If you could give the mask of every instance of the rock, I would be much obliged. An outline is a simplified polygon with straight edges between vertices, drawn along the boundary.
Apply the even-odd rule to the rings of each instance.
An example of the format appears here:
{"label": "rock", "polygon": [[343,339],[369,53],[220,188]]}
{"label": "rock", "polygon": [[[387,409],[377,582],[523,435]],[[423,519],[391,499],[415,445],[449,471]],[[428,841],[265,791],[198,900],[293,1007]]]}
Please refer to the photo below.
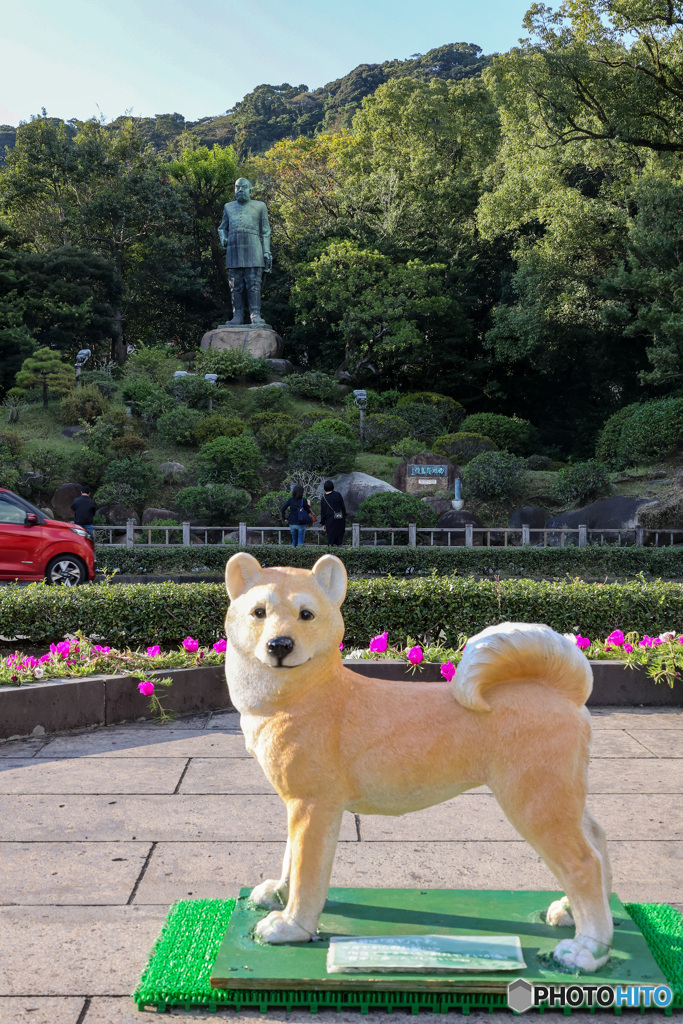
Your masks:
{"label": "rock", "polygon": [[64,483],[55,492],[51,500],[51,505],[57,517],[63,520],[73,520],[73,515],[71,505],[75,499],[81,495],[81,483]]}
{"label": "rock", "polygon": [[[481,522],[475,514],[465,509],[457,510],[452,509],[439,517],[435,528],[444,529],[460,529],[464,531],[465,527],[470,524],[476,529],[481,528]],[[450,546],[465,546],[465,537],[464,533],[450,536]],[[434,535],[434,545],[448,546],[448,536]],[[473,538],[473,546],[481,546],[483,542],[483,535],[474,533]]]}
{"label": "rock", "polygon": [[246,326],[220,327],[205,334],[201,340],[201,348],[206,349],[236,349],[248,352],[256,358],[271,359],[280,359],[283,343],[279,335],[270,327],[261,328]]}
{"label": "rock", "polygon": [[125,525],[129,519],[134,521],[135,525],[140,525],[140,521],[135,511],[119,503],[111,502],[97,509],[96,514],[104,519],[106,525],[118,526]]}
{"label": "rock", "polygon": [[449,494],[453,494],[455,479],[462,476],[460,469],[443,456],[430,453],[424,453],[412,457],[398,466],[393,474],[392,483],[395,488],[410,494],[417,494],[422,496],[439,491],[445,491]]}
{"label": "rock", "polygon": [[187,469],[182,463],[170,461],[160,464],[159,469],[163,475],[163,480],[164,484],[170,484],[178,480],[187,473]]}
{"label": "rock", "polygon": [[548,519],[545,524],[547,529],[566,528],[575,529],[584,524],[589,530],[611,529],[620,530],[634,530],[638,525],[638,511],[642,506],[650,503],[650,499],[624,496],[616,496],[594,502],[583,508],[565,513]]}
{"label": "rock", "polygon": [[[512,528],[519,529],[525,525],[542,530],[545,526],[546,512],[538,506],[527,506],[513,511],[509,517],[508,526]],[[538,544],[543,542],[543,533],[532,530],[529,535],[530,544]],[[510,542],[517,545],[521,543],[521,537],[517,535],[514,539],[510,537]]]}
{"label": "rock", "polygon": [[149,507],[143,510],[141,521],[142,525],[146,525],[156,519],[162,520],[172,520],[177,523],[181,522],[176,513],[167,509]]}
{"label": "rock", "polygon": [[62,436],[68,439],[73,439],[74,437],[87,431],[87,428],[82,426],[69,426],[62,430]]}
{"label": "rock", "polygon": [[[340,475],[336,478],[332,478],[336,489],[343,497],[348,515],[354,515],[363,500],[375,494],[398,491],[397,489],[387,482],[361,472],[354,472]],[[323,490],[322,483],[318,489],[317,496],[322,498]]]}
{"label": "rock", "polygon": [[267,358],[266,361],[269,365],[273,374],[284,376],[295,372],[295,367],[288,359],[278,358]]}
{"label": "rock", "polygon": [[41,507],[40,510],[45,516],[51,519],[55,516],[52,509],[47,507]]}
{"label": "rock", "polygon": [[431,495],[425,495],[421,500],[432,509],[432,510],[437,516],[441,516],[451,510],[451,500],[448,498]]}

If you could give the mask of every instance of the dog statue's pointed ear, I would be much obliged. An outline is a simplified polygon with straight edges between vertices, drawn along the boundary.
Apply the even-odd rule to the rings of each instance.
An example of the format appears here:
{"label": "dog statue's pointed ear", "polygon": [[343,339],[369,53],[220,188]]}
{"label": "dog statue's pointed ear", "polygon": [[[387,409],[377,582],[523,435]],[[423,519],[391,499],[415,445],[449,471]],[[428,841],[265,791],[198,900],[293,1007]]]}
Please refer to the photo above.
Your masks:
{"label": "dog statue's pointed ear", "polygon": [[317,582],[330,598],[338,604],[341,605],[345,598],[347,586],[347,574],[343,562],[338,558],[330,554],[326,554],[316,561],[312,569]]}
{"label": "dog statue's pointed ear", "polygon": [[262,571],[260,564],[253,556],[245,552],[241,552],[232,556],[226,564],[225,575],[226,590],[231,601],[235,600],[253,586]]}

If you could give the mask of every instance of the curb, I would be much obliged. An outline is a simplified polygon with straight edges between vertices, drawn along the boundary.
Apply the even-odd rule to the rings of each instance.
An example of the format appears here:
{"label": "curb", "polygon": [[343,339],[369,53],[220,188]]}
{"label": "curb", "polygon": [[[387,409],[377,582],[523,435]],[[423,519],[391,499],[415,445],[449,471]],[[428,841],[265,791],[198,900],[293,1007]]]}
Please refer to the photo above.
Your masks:
{"label": "curb", "polygon": [[[148,710],[147,701],[137,690],[137,679],[128,675],[99,675],[35,683],[19,687],[0,687],[0,740],[16,739],[154,718],[154,714]],[[683,687],[679,684],[673,689],[663,682],[657,684],[641,669],[630,670],[620,661],[593,661],[594,687],[587,706],[644,707],[683,707]],[[198,667],[149,672],[149,678],[171,677],[173,684],[163,697],[164,705],[178,715],[232,709],[223,666]],[[405,661],[344,659],[344,665],[361,675],[396,681],[406,677]],[[414,673],[416,683],[441,682],[440,665],[429,664]]]}

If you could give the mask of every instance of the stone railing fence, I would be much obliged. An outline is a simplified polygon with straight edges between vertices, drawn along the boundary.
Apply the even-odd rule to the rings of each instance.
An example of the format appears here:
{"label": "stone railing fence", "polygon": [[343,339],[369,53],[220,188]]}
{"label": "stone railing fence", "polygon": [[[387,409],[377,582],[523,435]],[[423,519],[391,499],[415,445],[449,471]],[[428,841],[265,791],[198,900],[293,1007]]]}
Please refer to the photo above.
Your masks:
{"label": "stone railing fence", "polygon": [[[556,547],[597,545],[634,546],[669,546],[683,542],[683,531],[679,529],[646,529],[642,527],[615,529],[590,529],[584,525],[573,528],[540,528],[523,525],[519,527],[479,528],[468,525],[459,528],[419,527],[414,524],[390,528],[368,527],[354,522],[346,531],[344,542],[352,547],[386,545],[417,546],[502,547],[513,546]],[[94,526],[97,545],[168,547],[195,544],[234,544],[239,546],[271,544],[289,544],[292,538],[288,527],[249,526],[245,523],[229,526],[195,526],[186,521],[175,526],[140,526],[130,519],[125,526]],[[307,541],[326,546],[326,535],[317,523],[307,529]]]}

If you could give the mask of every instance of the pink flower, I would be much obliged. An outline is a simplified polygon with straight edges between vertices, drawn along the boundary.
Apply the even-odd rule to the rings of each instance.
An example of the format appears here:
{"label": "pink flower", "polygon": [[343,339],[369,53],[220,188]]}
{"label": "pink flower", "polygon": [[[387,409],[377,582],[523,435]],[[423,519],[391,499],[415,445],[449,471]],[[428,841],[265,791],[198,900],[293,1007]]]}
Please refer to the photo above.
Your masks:
{"label": "pink flower", "polygon": [[591,643],[590,639],[577,634],[576,639],[576,646],[580,649],[586,649],[590,647]]}
{"label": "pink flower", "polygon": [[50,652],[63,658],[67,657],[69,653],[71,645],[69,640],[64,640],[55,645],[56,644],[50,644]]}
{"label": "pink flower", "polygon": [[622,630],[616,629],[607,637],[605,642],[606,646],[608,645],[617,647],[623,645],[625,640]]}
{"label": "pink flower", "polygon": [[38,665],[38,661],[34,658],[30,656],[26,656],[21,662],[18,667],[20,671],[27,671],[34,668]]}
{"label": "pink flower", "polygon": [[223,638],[213,644],[213,650],[217,653],[225,653],[227,646],[227,639]]}
{"label": "pink flower", "polygon": [[424,655],[421,646],[413,646],[408,652],[407,657],[411,664],[416,665],[420,663],[423,659]]}
{"label": "pink flower", "polygon": [[103,654],[107,654],[110,652],[111,648],[108,646],[94,645],[90,650]]}
{"label": "pink flower", "polygon": [[388,642],[388,631],[384,632],[384,633],[377,635],[370,640],[369,649],[371,653],[382,653],[387,650]]}
{"label": "pink flower", "polygon": [[48,652],[47,653],[40,657],[39,661],[43,663],[51,661],[52,657],[52,653]]}
{"label": "pink flower", "polygon": [[450,682],[453,678],[456,672],[456,669],[452,662],[448,661],[441,665],[440,674],[446,681]]}
{"label": "pink flower", "polygon": [[19,658],[19,655],[15,653],[9,656],[6,660],[7,668],[11,668]]}
{"label": "pink flower", "polygon": [[138,684],[139,692],[143,695],[148,696],[154,693],[154,684],[149,680],[144,680]]}
{"label": "pink flower", "polygon": [[198,660],[204,659],[205,653],[204,651],[200,651],[198,655]]}
{"label": "pink flower", "polygon": [[634,650],[633,649],[632,645],[630,643],[626,642],[623,646],[624,646],[624,650],[626,653],[630,653]]}
{"label": "pink flower", "polygon": [[192,653],[197,651],[199,646],[198,641],[189,636],[183,641],[183,646],[188,653]]}
{"label": "pink flower", "polygon": [[339,648],[340,652],[343,651],[344,647],[343,641],[339,643]]}
{"label": "pink flower", "polygon": [[155,645],[153,646],[147,647],[146,652],[149,657],[154,657],[160,654],[160,645]]}
{"label": "pink flower", "polygon": [[643,639],[639,642],[639,646],[644,647],[653,647],[654,640],[646,634]]}

